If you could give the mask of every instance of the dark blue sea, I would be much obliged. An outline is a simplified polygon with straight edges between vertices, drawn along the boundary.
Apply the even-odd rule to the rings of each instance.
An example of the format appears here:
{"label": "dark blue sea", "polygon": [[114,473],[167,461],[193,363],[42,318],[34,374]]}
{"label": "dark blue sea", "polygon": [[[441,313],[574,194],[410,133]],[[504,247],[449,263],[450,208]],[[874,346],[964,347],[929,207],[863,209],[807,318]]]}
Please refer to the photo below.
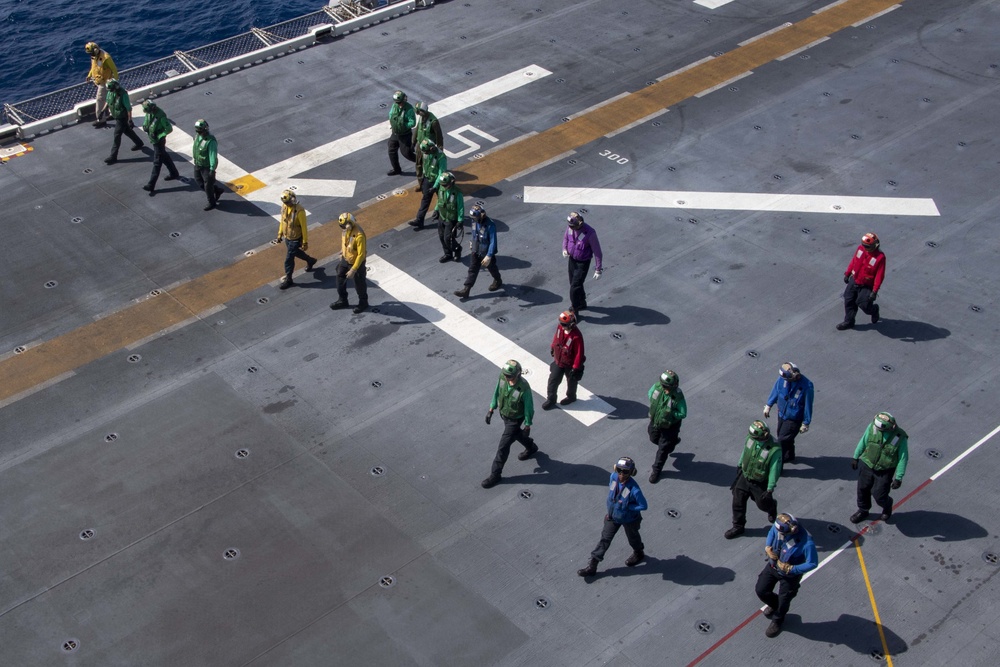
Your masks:
{"label": "dark blue sea", "polygon": [[264,27],[320,10],[327,2],[323,0],[293,0],[275,1],[253,0],[134,0],[130,2],[103,0],[0,0],[0,16],[3,22],[0,68],[0,102],[13,103],[83,82],[89,70],[89,57],[83,49],[87,41],[94,41],[111,54],[119,69],[125,69],[167,56],[178,50],[189,50],[247,31],[252,27]]}

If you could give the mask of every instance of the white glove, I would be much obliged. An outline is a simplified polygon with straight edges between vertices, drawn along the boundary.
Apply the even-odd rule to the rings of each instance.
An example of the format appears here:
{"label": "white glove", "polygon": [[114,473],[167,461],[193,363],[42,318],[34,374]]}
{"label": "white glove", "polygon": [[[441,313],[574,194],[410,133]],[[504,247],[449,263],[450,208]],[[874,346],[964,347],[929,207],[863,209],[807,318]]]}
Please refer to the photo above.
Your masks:
{"label": "white glove", "polygon": [[602,274],[602,270],[596,270],[593,276],[593,279],[596,280],[600,279],[600,278]]}
{"label": "white glove", "polygon": [[763,410],[763,417],[768,418],[770,414],[771,406],[766,404]]}
{"label": "white glove", "polygon": [[489,267],[491,263],[491,257],[489,256],[485,256],[481,262],[481,266],[484,267]]}
{"label": "white glove", "polygon": [[799,429],[799,433],[806,433],[809,429],[809,425],[807,424],[802,424]]}
{"label": "white glove", "polygon": [[564,258],[568,258],[569,257],[569,253],[564,249],[563,248],[562,255]]}
{"label": "white glove", "polygon": [[346,278],[349,279],[353,279],[354,276],[356,272],[355,269],[351,268],[346,274]]}

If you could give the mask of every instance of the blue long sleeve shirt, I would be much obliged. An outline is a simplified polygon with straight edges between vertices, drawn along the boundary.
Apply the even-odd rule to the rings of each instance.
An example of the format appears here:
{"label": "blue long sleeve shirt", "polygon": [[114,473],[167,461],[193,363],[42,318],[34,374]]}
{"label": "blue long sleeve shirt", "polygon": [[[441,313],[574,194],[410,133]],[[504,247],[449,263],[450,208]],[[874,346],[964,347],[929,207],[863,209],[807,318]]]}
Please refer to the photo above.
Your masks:
{"label": "blue long sleeve shirt", "polygon": [[790,381],[779,377],[775,383],[767,400],[767,405],[772,406],[777,402],[779,408],[778,415],[782,420],[800,422],[807,425],[811,423],[814,388],[813,383],[802,374],[797,381]]}
{"label": "blue long sleeve shirt", "polygon": [[631,476],[625,484],[619,483],[617,472],[611,473],[607,503],[607,513],[611,520],[619,524],[631,523],[642,517],[640,512],[649,508],[640,487]]}
{"label": "blue long sleeve shirt", "polygon": [[[803,526],[799,525],[797,530],[793,534],[783,535],[772,525],[767,536],[766,544],[779,554],[779,561],[794,565],[784,576],[800,576],[818,567],[818,557],[813,538]],[[769,559],[770,564],[775,566],[775,561]]]}

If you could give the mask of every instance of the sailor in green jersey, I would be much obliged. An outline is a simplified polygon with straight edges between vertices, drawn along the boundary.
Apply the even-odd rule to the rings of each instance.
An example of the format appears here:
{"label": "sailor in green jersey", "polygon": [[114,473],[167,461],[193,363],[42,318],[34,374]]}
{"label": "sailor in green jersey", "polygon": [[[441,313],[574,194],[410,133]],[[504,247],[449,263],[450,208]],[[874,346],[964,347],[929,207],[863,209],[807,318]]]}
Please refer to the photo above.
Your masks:
{"label": "sailor in green jersey", "polygon": [[194,138],[193,148],[194,175],[199,188],[206,192],[208,203],[203,209],[207,211],[216,208],[218,198],[223,194],[223,189],[216,185],[216,170],[218,161],[217,152],[217,140],[209,131],[209,124],[203,119],[198,119],[195,124],[196,134]]}
{"label": "sailor in green jersey", "polygon": [[650,483],[657,483],[668,456],[672,453],[680,441],[679,432],[682,420],[687,416],[687,408],[683,392],[679,388],[678,374],[670,369],[661,374],[659,381],[650,388],[648,395],[650,405],[648,413],[650,419],[647,430],[650,441],[658,447],[656,455],[649,478]]}
{"label": "sailor in green jersey", "polygon": [[111,165],[116,163],[121,140],[123,134],[133,141],[132,151],[142,150],[144,144],[132,128],[132,117],[130,100],[127,92],[116,79],[112,79],[107,82],[108,93],[106,98],[108,111],[115,124],[112,149],[110,156],[104,160],[106,164]]}
{"label": "sailor in green jersey", "polygon": [[415,228],[414,232],[423,229],[426,214],[438,186],[440,176],[447,172],[447,157],[431,139],[424,139],[422,143],[422,165],[418,174],[419,189],[422,193],[421,201],[415,218],[408,223]]}
{"label": "sailor in green jersey", "polygon": [[391,134],[388,143],[388,153],[392,169],[386,175],[398,175],[402,173],[399,162],[398,154],[401,152],[406,159],[412,162],[416,159],[413,149],[412,129],[416,124],[416,119],[414,109],[407,101],[407,96],[402,91],[396,90],[393,95],[393,104],[390,109],[389,120]]}
{"label": "sailor in green jersey", "polygon": [[733,525],[725,534],[726,539],[733,539],[745,532],[747,502],[749,498],[753,499],[758,508],[767,513],[768,522],[773,523],[777,512],[777,504],[773,497],[773,491],[781,473],[782,453],[780,445],[774,441],[766,424],[758,420],[750,425],[739,462],[737,476],[731,487],[732,493]]}
{"label": "sailor in green jersey", "polygon": [[851,468],[856,470],[860,467],[857,490],[857,511],[850,517],[850,521],[856,524],[867,518],[871,507],[873,493],[876,502],[882,509],[881,520],[886,521],[891,517],[893,502],[888,490],[900,488],[908,460],[908,434],[898,426],[894,417],[886,412],[879,412],[867,427],[854,452]]}
{"label": "sailor in green jersey", "polygon": [[444,253],[439,262],[444,263],[451,260],[460,261],[461,247],[458,238],[458,234],[464,223],[465,212],[463,195],[455,183],[454,175],[450,172],[445,172],[437,178],[437,203],[435,208],[438,218],[438,227],[439,237]]}
{"label": "sailor in green jersey", "polygon": [[503,366],[485,420],[489,425],[494,411],[498,409],[505,426],[492,467],[490,476],[482,481],[481,485],[485,488],[490,488],[499,483],[503,468],[509,455],[510,448],[515,440],[522,444],[525,449],[516,457],[523,461],[533,456],[538,451],[538,447],[530,436],[530,431],[534,412],[532,392],[527,382],[522,376],[522,366],[515,360],[509,360]]}
{"label": "sailor in green jersey", "polygon": [[416,118],[416,124],[413,131],[413,146],[415,154],[415,166],[418,185],[415,189],[416,193],[422,191],[420,180],[423,176],[423,157],[424,153],[422,146],[424,140],[430,140],[443,155],[443,135],[437,117],[429,111],[428,106],[425,102],[417,102],[413,106]]}
{"label": "sailor in green jersey", "polygon": [[179,173],[172,159],[166,150],[166,138],[173,128],[165,113],[154,101],[148,99],[142,102],[142,107],[145,114],[142,128],[147,134],[154,150],[152,171],[148,183],[142,187],[152,196],[155,194],[155,186],[161,170],[161,166],[165,164],[168,170],[168,175],[164,180],[175,180],[179,178]]}

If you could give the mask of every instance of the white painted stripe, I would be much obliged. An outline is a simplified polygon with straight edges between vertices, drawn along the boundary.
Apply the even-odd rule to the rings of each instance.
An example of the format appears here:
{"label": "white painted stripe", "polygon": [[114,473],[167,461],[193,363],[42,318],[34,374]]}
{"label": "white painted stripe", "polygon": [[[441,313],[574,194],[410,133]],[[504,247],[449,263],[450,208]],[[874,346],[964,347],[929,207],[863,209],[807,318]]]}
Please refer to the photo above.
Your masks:
{"label": "white painted stripe", "polygon": [[694,97],[699,98],[703,97],[722,88],[730,85],[736,81],[753,74],[753,71],[747,71],[719,84],[704,90],[694,95]]}
{"label": "white painted stripe", "polygon": [[605,206],[628,206],[628,207],[731,210],[818,213],[846,215],[888,215],[937,216],[941,215],[932,199],[780,194],[669,191],[584,188],[526,186],[524,190],[524,203],[530,203]]}
{"label": "white painted stripe", "polygon": [[786,22],[774,28],[759,34],[737,44],[740,46],[745,46],[784,29],[793,25],[792,23]]}
{"label": "white painted stripe", "polygon": [[778,61],[783,61],[799,54],[819,44],[829,40],[829,37],[823,37],[804,46],[787,53],[777,58]]}
{"label": "white painted stripe", "polygon": [[[373,126],[284,160],[254,173],[257,178],[268,184],[279,184],[288,178],[325,164],[389,138],[390,134],[388,121],[384,120]],[[438,118],[442,118],[521,87],[552,73],[534,64],[431,104],[431,109]]]}
{"label": "white painted stripe", "polygon": [[818,14],[828,10],[845,3],[849,0],[837,0],[832,3],[813,11],[813,14]]}
{"label": "white painted stripe", "polygon": [[[193,136],[175,126],[173,131],[167,135],[167,146],[171,151],[182,155],[193,164]],[[222,145],[218,153],[218,162],[216,172],[216,181],[232,181],[246,175],[246,171],[240,168],[222,155]],[[182,175],[190,177],[191,173]]]}
{"label": "white painted stripe", "polygon": [[875,19],[884,15],[900,7],[901,6],[897,4],[889,7],[886,9],[872,15],[852,25],[852,27],[859,27],[868,23]]}
{"label": "white painted stripe", "polygon": [[994,430],[970,447],[940,470],[929,478],[934,481],[970,454],[988,441],[1000,431],[1000,426],[997,426]]}
{"label": "white painted stripe", "polygon": [[[533,386],[534,393],[544,398],[544,390],[548,375],[549,363],[538,358],[509,340],[491,328],[383,259],[370,255],[367,261],[369,266],[376,275],[379,288],[499,368],[508,359],[517,359],[524,369],[526,377]],[[612,406],[580,385],[577,393],[578,401],[561,409],[588,427],[614,411]],[[540,402],[536,399],[536,416],[540,411]]]}
{"label": "white painted stripe", "polygon": [[657,81],[662,81],[699,66],[706,62],[713,60],[715,56],[710,55],[671,72],[662,76],[657,78]]}
{"label": "white painted stripe", "polygon": [[532,166],[520,172],[518,172],[504,179],[509,182],[510,182],[541,169],[550,165],[568,158],[576,154],[576,150],[571,150],[564,153]]}
{"label": "white painted stripe", "polygon": [[664,114],[668,113],[669,109],[662,109],[649,115],[604,135],[605,138],[611,138],[638,126],[646,123]]}
{"label": "white painted stripe", "polygon": [[620,99],[627,97],[633,93],[627,91],[602,101],[592,106],[572,114],[566,117],[570,120],[580,117],[605,106]]}
{"label": "white painted stripe", "polygon": [[735,0],[694,0],[694,4],[696,4],[710,9],[714,9],[730,3]]}

